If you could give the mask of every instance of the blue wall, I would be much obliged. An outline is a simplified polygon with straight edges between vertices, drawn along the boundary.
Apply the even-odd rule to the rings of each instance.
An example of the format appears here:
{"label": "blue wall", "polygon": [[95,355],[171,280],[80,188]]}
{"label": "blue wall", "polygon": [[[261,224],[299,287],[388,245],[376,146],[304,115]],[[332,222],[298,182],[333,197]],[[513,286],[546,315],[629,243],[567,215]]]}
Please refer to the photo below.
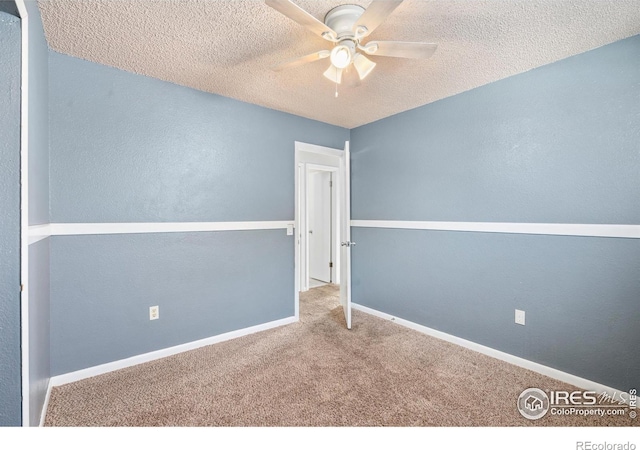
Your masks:
{"label": "blue wall", "polygon": [[17,7],[17,6],[13,0],[0,0],[0,12],[3,12],[12,15],[16,17],[19,17],[19,13]]}
{"label": "blue wall", "polygon": [[[294,290],[293,239],[283,230],[208,232],[53,237],[52,242],[52,300],[51,359],[53,376],[201,339],[294,315],[293,294]],[[160,305],[160,319],[149,321],[149,307],[153,305]]]}
{"label": "blue wall", "polygon": [[49,126],[48,105],[49,99],[48,48],[37,2],[28,0],[26,4],[29,17],[29,173],[29,225],[45,224],[50,222],[49,211]]}
{"label": "blue wall", "polygon": [[30,300],[29,319],[29,366],[30,378],[29,383],[30,395],[29,399],[30,403],[30,423],[33,427],[39,424],[51,373],[50,364],[50,349],[51,345],[50,330],[50,238],[39,241],[29,246],[29,296]]}
{"label": "blue wall", "polygon": [[146,77],[51,52],[51,222],[127,222],[288,220],[294,217],[294,159],[293,142],[297,140],[341,149],[349,136],[348,130]]}
{"label": "blue wall", "polygon": [[[351,130],[352,165],[352,219],[380,220],[599,223],[640,224],[640,63],[640,35]],[[639,380],[640,310],[640,240],[587,238],[354,228],[353,237],[358,245],[353,251],[353,301],[461,337],[621,389],[637,386]],[[514,308],[526,310],[528,324],[524,327],[514,324]]]}
{"label": "blue wall", "polygon": [[352,218],[370,219],[461,221],[593,223],[640,223],[640,208],[638,204],[640,161],[638,124],[640,120],[639,77],[640,35],[393,116],[352,130],[353,161],[352,180]]}
{"label": "blue wall", "polygon": [[[52,222],[119,222],[246,221],[294,220],[294,140],[341,148],[349,137],[348,130],[191,89],[51,52],[50,57],[51,201]],[[56,375],[294,315],[293,240],[284,229],[267,231],[54,237],[51,244],[51,374]],[[160,320],[149,322],[148,307],[160,305]]]}
{"label": "blue wall", "polygon": [[0,228],[0,414],[0,426],[19,426],[21,421],[20,288],[20,64],[21,44],[20,19],[4,12],[0,12],[0,209],[1,213]]}
{"label": "blue wall", "polygon": [[[35,0],[26,2],[29,24],[29,226],[49,223],[49,105],[48,86],[49,82],[48,59],[48,45],[45,38],[39,10]],[[29,359],[30,425],[38,425],[46,395],[48,382],[50,377],[50,284],[49,238],[30,246],[29,251]]]}

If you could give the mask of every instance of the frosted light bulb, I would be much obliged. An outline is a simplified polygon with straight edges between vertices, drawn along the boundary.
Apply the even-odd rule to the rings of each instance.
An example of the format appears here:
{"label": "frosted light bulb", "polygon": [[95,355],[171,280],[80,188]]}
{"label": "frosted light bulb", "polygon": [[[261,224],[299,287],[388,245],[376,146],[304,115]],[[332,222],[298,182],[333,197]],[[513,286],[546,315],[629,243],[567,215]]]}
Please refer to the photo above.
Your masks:
{"label": "frosted light bulb", "polygon": [[330,58],[331,62],[335,67],[339,69],[343,69],[347,67],[351,63],[352,57],[350,49],[345,45],[337,45],[331,52]]}

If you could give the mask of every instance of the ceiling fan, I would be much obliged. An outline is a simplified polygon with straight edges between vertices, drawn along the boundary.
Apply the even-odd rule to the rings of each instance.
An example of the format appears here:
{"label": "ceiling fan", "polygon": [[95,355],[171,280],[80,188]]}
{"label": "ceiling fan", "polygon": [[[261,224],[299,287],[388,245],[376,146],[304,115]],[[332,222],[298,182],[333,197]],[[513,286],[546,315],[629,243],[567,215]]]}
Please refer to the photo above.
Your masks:
{"label": "ceiling fan", "polygon": [[373,0],[366,9],[360,6],[348,4],[335,7],[328,12],[322,22],[289,0],[265,0],[266,4],[309,30],[315,34],[334,44],[333,49],[319,51],[281,64],[272,69],[277,71],[294,67],[330,57],[331,65],[324,73],[325,77],[337,84],[341,83],[344,74],[352,73],[351,66],[356,70],[357,78],[351,77],[356,85],[371,73],[376,64],[364,55],[424,59],[431,57],[437,48],[437,44],[421,42],[375,41],[363,42],[404,0]]}

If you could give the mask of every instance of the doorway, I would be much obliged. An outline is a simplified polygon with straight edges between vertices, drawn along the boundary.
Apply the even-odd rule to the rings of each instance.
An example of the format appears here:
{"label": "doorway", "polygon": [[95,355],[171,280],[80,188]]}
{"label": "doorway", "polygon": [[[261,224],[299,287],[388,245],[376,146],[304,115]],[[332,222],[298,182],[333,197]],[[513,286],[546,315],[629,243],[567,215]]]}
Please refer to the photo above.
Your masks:
{"label": "doorway", "polygon": [[338,242],[337,205],[336,192],[333,183],[338,168],[307,164],[306,169],[307,229],[307,240],[306,245],[308,266],[307,277],[307,287],[311,288],[332,283],[338,284],[335,269],[339,255],[335,250]]}
{"label": "doorway", "polygon": [[329,284],[340,285],[340,300],[344,310],[347,328],[351,328],[350,257],[351,248],[350,233],[349,188],[349,144],[345,142],[345,149],[341,150],[296,142],[295,147],[295,304],[295,317],[299,319],[299,294],[319,285]]}

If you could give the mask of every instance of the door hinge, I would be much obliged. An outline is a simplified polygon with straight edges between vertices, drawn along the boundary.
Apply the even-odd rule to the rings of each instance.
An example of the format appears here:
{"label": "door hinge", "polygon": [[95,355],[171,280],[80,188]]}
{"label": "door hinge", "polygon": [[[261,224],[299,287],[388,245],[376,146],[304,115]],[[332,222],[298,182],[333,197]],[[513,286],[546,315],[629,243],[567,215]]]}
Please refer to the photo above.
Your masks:
{"label": "door hinge", "polygon": [[330,184],[329,182],[330,187],[333,187],[333,181],[330,180]]}
{"label": "door hinge", "polygon": [[330,262],[329,265],[330,268],[333,268],[333,262]]}

